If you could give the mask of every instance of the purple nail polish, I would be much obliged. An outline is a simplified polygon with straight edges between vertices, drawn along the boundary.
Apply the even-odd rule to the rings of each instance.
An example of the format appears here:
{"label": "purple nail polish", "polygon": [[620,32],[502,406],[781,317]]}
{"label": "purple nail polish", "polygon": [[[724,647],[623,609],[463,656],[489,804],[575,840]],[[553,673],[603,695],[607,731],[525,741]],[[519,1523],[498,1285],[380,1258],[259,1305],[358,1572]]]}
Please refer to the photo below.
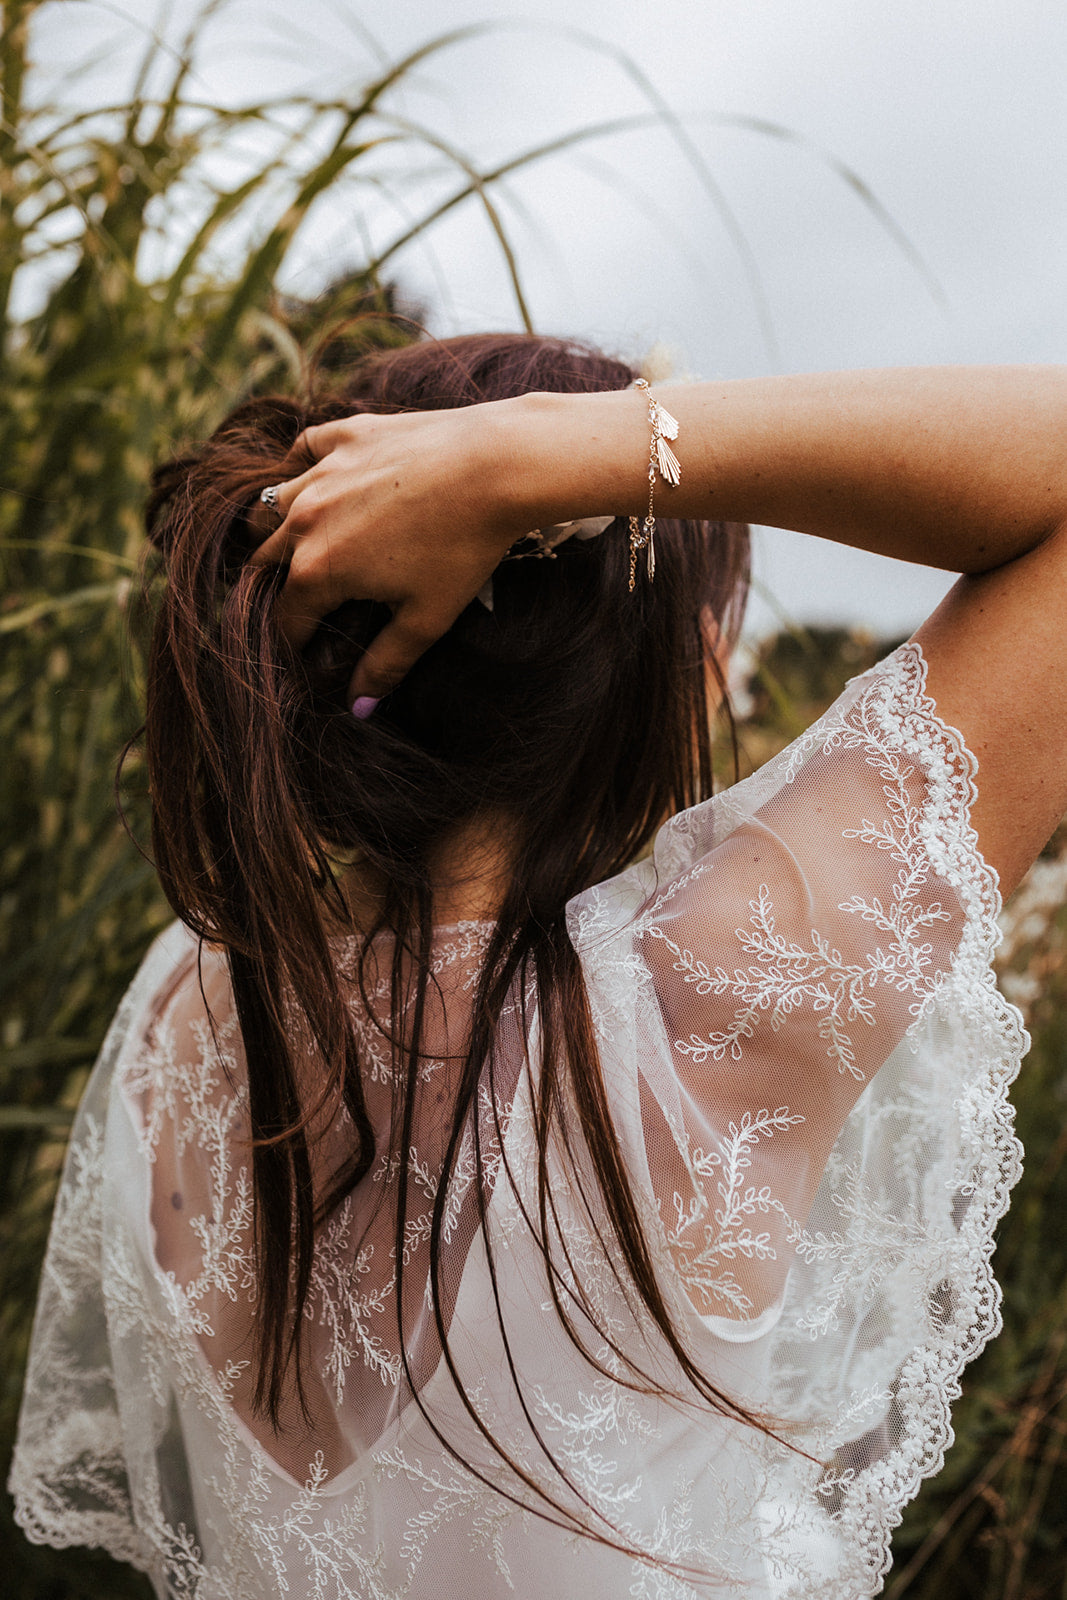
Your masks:
{"label": "purple nail polish", "polygon": [[379,703],[379,699],[365,694],[356,698],[351,707],[351,713],[357,720],[365,720],[370,717]]}

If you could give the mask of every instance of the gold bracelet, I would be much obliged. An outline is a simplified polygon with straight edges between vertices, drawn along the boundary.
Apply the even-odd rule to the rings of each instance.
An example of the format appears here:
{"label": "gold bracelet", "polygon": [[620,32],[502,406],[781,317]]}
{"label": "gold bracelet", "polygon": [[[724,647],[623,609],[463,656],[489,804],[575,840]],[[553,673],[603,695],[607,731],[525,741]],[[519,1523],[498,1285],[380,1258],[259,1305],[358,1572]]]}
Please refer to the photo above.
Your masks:
{"label": "gold bracelet", "polygon": [[638,549],[647,548],[647,573],[650,581],[654,578],[655,568],[654,534],[655,530],[654,499],[657,471],[670,488],[676,487],[680,481],[680,465],[668,442],[678,438],[679,423],[652,395],[650,386],[646,380],[637,377],[630,386],[645,391],[651,435],[648,472],[649,494],[647,515],[642,519],[635,515],[629,516],[630,555],[629,592],[635,589],[637,555]]}

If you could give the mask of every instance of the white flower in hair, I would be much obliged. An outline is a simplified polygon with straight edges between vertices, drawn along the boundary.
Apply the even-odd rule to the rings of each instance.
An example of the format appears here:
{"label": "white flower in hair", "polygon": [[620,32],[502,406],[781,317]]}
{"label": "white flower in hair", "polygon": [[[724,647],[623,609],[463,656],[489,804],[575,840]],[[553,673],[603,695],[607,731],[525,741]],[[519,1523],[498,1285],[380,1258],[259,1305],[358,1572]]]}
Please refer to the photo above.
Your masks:
{"label": "white flower in hair", "polygon": [[[503,557],[503,561],[526,559],[555,559],[558,546],[570,540],[587,541],[597,537],[617,519],[612,514],[574,520],[534,530],[520,537]],[[491,576],[478,593],[477,598],[489,611],[493,610],[493,580]]]}

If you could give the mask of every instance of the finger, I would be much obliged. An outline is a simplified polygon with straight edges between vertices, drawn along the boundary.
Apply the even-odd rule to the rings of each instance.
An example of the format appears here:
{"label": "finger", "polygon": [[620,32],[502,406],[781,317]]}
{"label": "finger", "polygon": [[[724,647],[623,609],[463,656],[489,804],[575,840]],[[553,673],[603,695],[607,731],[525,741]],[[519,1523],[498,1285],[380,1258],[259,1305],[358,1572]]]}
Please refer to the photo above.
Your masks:
{"label": "finger", "polygon": [[257,497],[246,519],[251,527],[263,536],[263,541],[249,559],[251,565],[277,564],[290,558],[295,544],[291,531],[284,526],[295,500],[315,479],[315,470],[338,446],[351,440],[352,418],[336,420],[310,426],[298,435],[277,472],[273,504],[267,505]]}
{"label": "finger", "polygon": [[306,427],[297,437],[289,451],[294,471],[305,471],[322,460],[350,436],[350,419],[340,418]]}
{"label": "finger", "polygon": [[348,696],[350,704],[367,697],[377,699],[387,693],[399,683],[419,658],[448,628],[455,619],[453,615],[433,617],[415,611],[408,605],[400,607],[391,621],[379,632],[363,655],[350,681]]}
{"label": "finger", "polygon": [[291,530],[286,530],[284,538],[279,539],[293,504],[309,483],[314,467],[297,476],[273,485],[275,491],[273,503],[269,505],[258,496],[246,518],[249,526],[264,536],[263,541],[249,558],[250,564],[259,565],[278,562],[287,559],[291,553]]}
{"label": "finger", "polygon": [[338,607],[344,596],[334,592],[327,579],[315,582],[299,578],[294,580],[292,569],[274,603],[274,612],[276,624],[290,645],[297,651],[301,650],[310,640],[323,618]]}
{"label": "finger", "polygon": [[[275,525],[274,530],[249,556],[246,563],[250,566],[277,565],[290,560],[298,539],[295,529],[291,523],[284,521],[281,526]],[[258,527],[260,519],[250,515],[248,522],[254,527]]]}

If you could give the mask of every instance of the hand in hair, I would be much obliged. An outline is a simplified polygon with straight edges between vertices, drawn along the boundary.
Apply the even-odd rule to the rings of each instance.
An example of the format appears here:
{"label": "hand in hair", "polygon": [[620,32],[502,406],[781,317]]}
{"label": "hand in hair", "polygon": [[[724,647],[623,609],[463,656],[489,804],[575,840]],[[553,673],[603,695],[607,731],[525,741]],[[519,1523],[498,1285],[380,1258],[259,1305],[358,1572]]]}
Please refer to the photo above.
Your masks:
{"label": "hand in hair", "polygon": [[[675,517],[777,526],[968,574],[919,633],[939,710],[978,754],[985,780],[973,815],[983,851],[1008,887],[1018,881],[1067,806],[1067,676],[1063,671],[1063,616],[1067,606],[1067,369],[1019,367],[840,373],[699,384],[671,391],[671,412],[680,420],[684,477],[669,499]],[[371,646],[354,678],[353,695],[383,693],[455,618],[516,536],[529,528],[609,511],[623,515],[644,509],[648,442],[644,402],[624,389],[603,393],[531,394],[489,406],[325,425],[306,434],[319,461],[280,502],[289,515],[259,559],[294,561],[282,598],[284,624],[296,643],[339,600],[358,593],[384,599],[394,608],[393,619]]]}
{"label": "hand in hair", "polygon": [[350,697],[383,694],[396,685],[425,650],[443,634],[480,589],[514,539],[527,530],[528,518],[508,506],[507,487],[493,443],[497,430],[487,405],[395,416],[360,415],[305,429],[295,444],[290,463],[298,475],[279,485],[275,513],[257,505],[252,522],[264,529],[280,511],[283,519],[250,559],[253,564],[289,562],[289,572],[277,603],[280,628],[296,649],[307,643],[322,618],[351,598],[388,603],[394,615],[364,654],[350,684]]}

